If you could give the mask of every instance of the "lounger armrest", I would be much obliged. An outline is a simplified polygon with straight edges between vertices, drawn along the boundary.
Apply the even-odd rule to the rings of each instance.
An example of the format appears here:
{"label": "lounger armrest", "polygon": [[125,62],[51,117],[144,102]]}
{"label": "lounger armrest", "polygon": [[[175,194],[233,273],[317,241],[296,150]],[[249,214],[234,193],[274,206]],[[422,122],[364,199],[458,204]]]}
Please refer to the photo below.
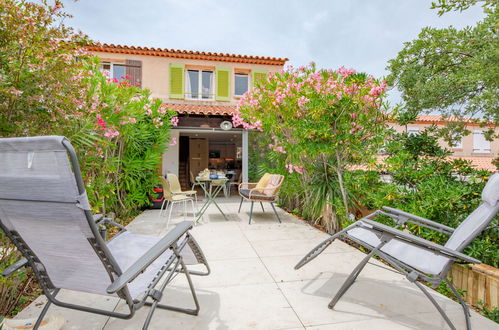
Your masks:
{"label": "lounger armrest", "polygon": [[94,222],[96,222],[96,223],[104,217],[104,215],[102,214],[94,214],[93,217]]}
{"label": "lounger armrest", "polygon": [[107,287],[107,292],[111,294],[120,290],[133,280],[168,249],[174,245],[185,233],[193,227],[193,222],[189,221],[184,221],[180,223],[157,243],[152,247],[140,258],[120,275],[111,285]]}
{"label": "lounger armrest", "polygon": [[[363,228],[380,232],[387,233],[395,237],[400,240],[405,241],[411,244],[415,245],[431,250],[436,253],[449,258],[455,259],[459,259],[469,263],[473,263],[480,264],[481,261],[451,249],[447,248],[443,246],[396,229],[385,225],[378,222],[367,219],[363,219],[358,221]],[[367,226],[362,226],[363,223]]]}
{"label": "lounger armrest", "polygon": [[27,259],[23,258],[21,259],[5,269],[4,270],[1,274],[2,276],[7,277],[9,276],[21,268],[26,266],[28,262]]}
{"label": "lounger armrest", "polygon": [[409,222],[419,225],[442,232],[447,234],[451,234],[454,232],[454,228],[444,225],[422,217],[394,208],[383,206],[382,209],[387,212],[393,214],[397,215],[400,222],[398,223]]}
{"label": "lounger armrest", "polygon": [[[120,232],[122,231],[126,231],[126,228],[122,225],[117,223],[111,218],[101,218],[101,220],[97,222],[96,221],[96,226],[107,224],[110,224],[115,226],[119,228],[120,228]],[[95,220],[95,216],[94,214],[94,218]]]}

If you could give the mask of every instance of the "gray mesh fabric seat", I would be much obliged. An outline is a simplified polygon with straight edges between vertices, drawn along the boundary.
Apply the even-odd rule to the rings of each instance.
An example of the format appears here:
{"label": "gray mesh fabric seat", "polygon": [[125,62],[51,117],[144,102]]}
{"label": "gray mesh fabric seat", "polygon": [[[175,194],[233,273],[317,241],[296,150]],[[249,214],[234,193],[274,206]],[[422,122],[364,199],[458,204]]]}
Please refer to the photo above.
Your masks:
{"label": "gray mesh fabric seat", "polygon": [[[455,229],[421,217],[396,209],[385,207],[356,222],[322,242],[313,249],[296,265],[294,269],[299,269],[323,252],[336,238],[341,237],[349,239],[367,248],[371,251],[356,267],[349,276],[329,304],[329,308],[333,308],[342,296],[354,282],[371,257],[377,255],[382,258],[422,290],[437,309],[451,329],[456,329],[447,315],[419,280],[429,282],[435,287],[445,281],[462,305],[467,325],[467,329],[471,329],[470,314],[468,307],[452,283],[448,280],[447,275],[453,263],[457,262],[474,263],[480,263],[480,261],[461,253],[490,223],[499,211],[499,173],[495,173],[488,181],[482,193],[482,203]],[[396,228],[406,225],[406,223],[411,223],[443,233],[450,236],[445,245],[436,244],[405,232]],[[395,228],[380,223],[372,220],[375,216],[384,215],[394,220],[396,224]]]}
{"label": "gray mesh fabric seat", "polygon": [[[143,325],[147,328],[156,307],[197,315],[199,306],[190,275],[209,275],[209,267],[200,248],[190,233],[193,223],[186,221],[179,224],[162,238],[132,233],[110,219],[92,215],[90,209],[75,152],[68,140],[58,136],[39,137],[0,139],[0,227],[16,246],[25,258],[5,270],[2,275],[7,276],[23,266],[31,266],[49,301],[42,311],[34,328],[38,328],[51,303],[64,307],[126,319],[131,318],[136,310],[146,305],[152,306]],[[60,288],[97,294],[117,296],[124,299],[129,308],[129,313],[121,313],[63,302],[56,298]],[[175,274],[183,273],[187,278],[195,306],[194,310],[161,304],[162,293]],[[107,243],[99,234],[98,227],[105,224],[116,225],[122,230]],[[186,264],[203,264],[207,267],[205,272],[188,270]]]}

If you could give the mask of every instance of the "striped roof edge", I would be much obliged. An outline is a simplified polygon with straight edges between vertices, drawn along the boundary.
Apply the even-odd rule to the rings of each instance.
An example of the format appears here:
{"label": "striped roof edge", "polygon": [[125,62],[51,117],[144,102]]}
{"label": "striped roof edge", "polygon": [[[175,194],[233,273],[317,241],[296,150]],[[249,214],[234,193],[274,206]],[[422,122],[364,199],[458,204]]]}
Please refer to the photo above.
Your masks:
{"label": "striped roof edge", "polygon": [[282,58],[244,55],[223,53],[199,51],[179,50],[164,48],[144,47],[102,43],[96,43],[91,45],[85,46],[87,50],[91,51],[111,53],[117,53],[143,55],[166,57],[191,59],[200,60],[212,60],[226,62],[247,63],[283,66],[289,58]]}

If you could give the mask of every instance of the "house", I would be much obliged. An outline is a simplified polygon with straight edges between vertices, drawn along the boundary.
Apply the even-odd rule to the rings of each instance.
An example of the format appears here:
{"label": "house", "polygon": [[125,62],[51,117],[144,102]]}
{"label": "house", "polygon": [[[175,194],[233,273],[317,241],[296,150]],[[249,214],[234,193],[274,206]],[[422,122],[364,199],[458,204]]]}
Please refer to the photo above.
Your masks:
{"label": "house", "polygon": [[128,75],[131,83],[151,90],[152,96],[163,100],[169,108],[177,111],[179,120],[178,126],[173,129],[171,135],[176,144],[170,146],[163,156],[162,165],[162,174],[173,173],[178,175],[183,186],[188,186],[190,173],[196,174],[205,168],[225,170],[237,179],[240,174],[245,182],[248,178],[248,133],[240,128],[233,128],[231,119],[239,98],[254,85],[256,81],[265,77],[268,73],[280,71],[288,59],[282,58],[216,53],[129,46],[109,44],[98,44],[88,47],[89,52],[101,58],[102,68],[109,71],[112,78],[119,80]]}

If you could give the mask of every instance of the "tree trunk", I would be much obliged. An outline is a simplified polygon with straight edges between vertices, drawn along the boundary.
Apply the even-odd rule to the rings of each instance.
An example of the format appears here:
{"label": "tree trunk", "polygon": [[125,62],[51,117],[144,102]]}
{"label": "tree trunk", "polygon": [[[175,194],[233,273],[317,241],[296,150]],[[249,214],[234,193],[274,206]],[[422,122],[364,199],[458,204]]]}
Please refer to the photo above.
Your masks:
{"label": "tree trunk", "polygon": [[[343,181],[343,174],[342,170],[341,161],[339,154],[340,153],[336,153],[337,163],[336,171],[337,175],[343,202],[347,218],[349,212],[348,205],[347,194]],[[341,228],[341,222],[340,224],[340,230]]]}
{"label": "tree trunk", "polygon": [[[333,234],[341,230],[341,223],[339,220],[330,203],[326,201],[324,204],[321,214],[323,223],[326,228],[326,231],[331,234]],[[329,196],[327,196],[328,198],[329,200]]]}

